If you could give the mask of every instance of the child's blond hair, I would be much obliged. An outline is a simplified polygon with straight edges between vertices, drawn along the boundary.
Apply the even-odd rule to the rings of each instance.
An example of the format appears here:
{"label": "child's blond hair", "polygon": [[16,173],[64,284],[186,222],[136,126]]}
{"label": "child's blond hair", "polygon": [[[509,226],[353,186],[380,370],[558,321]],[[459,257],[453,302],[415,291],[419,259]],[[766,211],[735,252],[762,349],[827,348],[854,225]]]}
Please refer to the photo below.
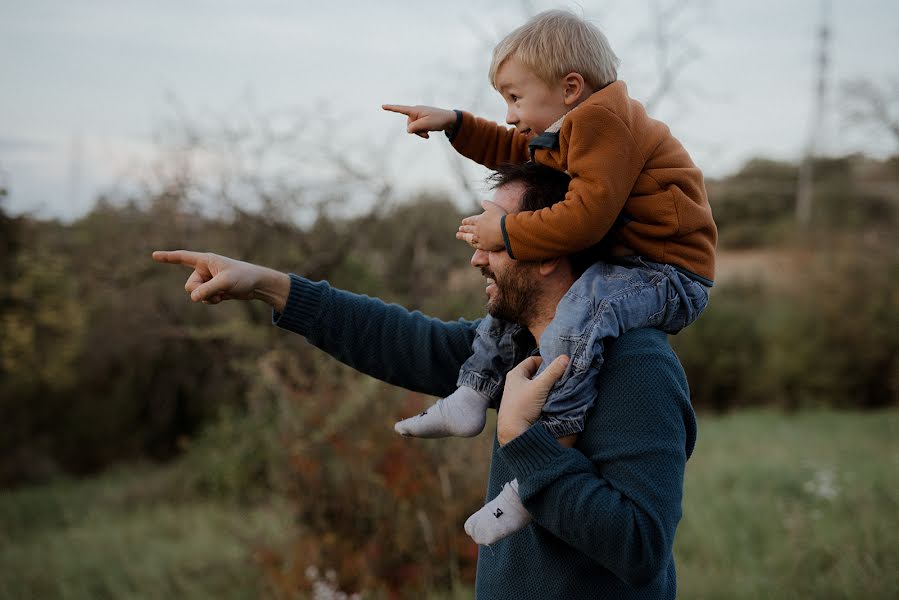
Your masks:
{"label": "child's blond hair", "polygon": [[596,26],[568,11],[562,10],[550,10],[541,13],[510,33],[495,47],[489,73],[489,80],[495,89],[497,71],[507,58],[514,57],[530,69],[543,81],[549,85],[555,84],[559,79],[572,72],[580,74],[584,79],[586,84],[596,91],[616,80],[619,60],[612,50],[606,37]]}

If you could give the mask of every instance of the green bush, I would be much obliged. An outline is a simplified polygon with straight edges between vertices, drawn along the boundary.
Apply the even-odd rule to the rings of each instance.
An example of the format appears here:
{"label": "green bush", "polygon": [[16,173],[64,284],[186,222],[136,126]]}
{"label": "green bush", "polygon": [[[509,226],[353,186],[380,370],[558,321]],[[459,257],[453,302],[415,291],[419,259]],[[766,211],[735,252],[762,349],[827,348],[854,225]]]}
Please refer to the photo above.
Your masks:
{"label": "green bush", "polygon": [[757,283],[741,283],[729,287],[713,288],[709,306],[697,322],[673,338],[672,343],[686,372],[694,405],[722,410],[755,404],[762,399],[759,378],[759,363],[764,350],[760,314],[764,309],[766,291]]}
{"label": "green bush", "polygon": [[811,406],[831,406],[873,408],[899,403],[899,259],[885,246],[834,240],[835,246],[819,251],[807,271],[787,285],[761,282],[724,284],[713,289],[709,306],[697,322],[671,340],[688,374],[694,405],[721,410],[760,404],[777,405],[791,410]]}

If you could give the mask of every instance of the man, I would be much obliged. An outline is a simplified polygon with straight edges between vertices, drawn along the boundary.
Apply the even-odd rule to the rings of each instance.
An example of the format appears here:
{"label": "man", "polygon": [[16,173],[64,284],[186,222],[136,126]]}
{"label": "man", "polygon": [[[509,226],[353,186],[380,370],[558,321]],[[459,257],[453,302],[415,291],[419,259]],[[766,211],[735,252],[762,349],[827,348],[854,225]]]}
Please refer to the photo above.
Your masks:
{"label": "man", "polygon": [[[663,332],[647,329],[630,331],[608,345],[597,387],[598,401],[588,414],[587,425],[574,448],[564,448],[538,421],[548,389],[566,366],[561,359],[533,380],[540,359],[528,357],[539,334],[555,314],[555,306],[574,281],[580,268],[575,258],[528,263],[513,261],[506,252],[476,251],[470,262],[488,277],[488,308],[523,326],[515,345],[523,362],[508,374],[498,417],[486,499],[496,498],[503,483],[517,478],[522,502],[534,521],[527,528],[479,552],[476,589],[478,599],[675,598],[676,582],[672,548],[681,507],[684,467],[695,443],[696,427],[685,375]],[[440,397],[454,390],[459,367],[469,357],[476,324],[466,321],[444,322],[374,299],[337,290],[326,284],[213,255],[179,251],[153,253],[156,261],[182,264],[195,268],[185,286],[194,301],[216,303],[226,299],[262,299],[274,308],[274,324],[300,334],[342,362],[384,381]],[[510,213],[565,196],[567,177],[533,163],[502,169],[495,178],[495,202]]]}

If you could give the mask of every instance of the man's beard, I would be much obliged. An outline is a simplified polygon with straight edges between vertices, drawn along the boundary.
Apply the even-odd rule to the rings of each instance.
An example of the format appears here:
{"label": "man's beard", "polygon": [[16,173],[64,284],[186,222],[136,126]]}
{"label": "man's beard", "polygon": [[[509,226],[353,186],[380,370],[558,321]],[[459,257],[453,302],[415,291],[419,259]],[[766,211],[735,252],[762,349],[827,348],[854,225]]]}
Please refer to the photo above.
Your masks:
{"label": "man's beard", "polygon": [[536,312],[537,284],[536,279],[533,275],[533,265],[518,263],[506,269],[500,278],[486,267],[482,267],[481,271],[483,276],[494,280],[496,287],[493,297],[488,299],[486,307],[487,312],[495,318],[514,323],[527,327],[532,321]]}

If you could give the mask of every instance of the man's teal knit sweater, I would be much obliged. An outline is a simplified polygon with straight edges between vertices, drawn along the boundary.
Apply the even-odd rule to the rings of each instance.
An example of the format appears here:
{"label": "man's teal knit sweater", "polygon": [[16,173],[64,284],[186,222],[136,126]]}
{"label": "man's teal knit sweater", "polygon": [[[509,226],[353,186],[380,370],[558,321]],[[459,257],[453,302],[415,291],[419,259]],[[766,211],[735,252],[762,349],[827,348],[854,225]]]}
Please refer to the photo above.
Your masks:
{"label": "man's teal knit sweater", "polygon": [[[605,359],[598,382],[598,400],[587,416],[586,428],[573,449],[563,448],[539,423],[501,448],[495,438],[486,498],[495,498],[504,483],[517,478],[522,501],[535,520],[526,529],[479,551],[476,590],[478,600],[670,599],[676,596],[676,578],[672,550],[676,528],[680,519],[684,469],[696,439],[696,425],[685,375],[663,332],[645,329],[629,332],[606,346]],[[354,368],[391,384],[443,397],[454,391],[459,368],[470,354],[477,322],[444,322],[376,299],[340,291],[323,282],[314,283],[291,274],[291,291],[284,312],[274,314],[274,324],[305,336],[309,342]]]}

